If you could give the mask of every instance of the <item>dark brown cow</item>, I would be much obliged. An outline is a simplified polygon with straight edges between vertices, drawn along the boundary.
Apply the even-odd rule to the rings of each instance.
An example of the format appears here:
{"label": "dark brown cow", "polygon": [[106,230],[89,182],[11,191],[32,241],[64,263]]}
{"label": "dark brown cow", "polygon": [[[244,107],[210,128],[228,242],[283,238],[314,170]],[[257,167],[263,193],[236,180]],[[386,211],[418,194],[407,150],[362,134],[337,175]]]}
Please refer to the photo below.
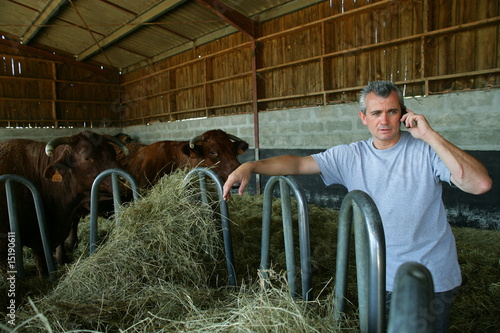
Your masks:
{"label": "dark brown cow", "polygon": [[[118,140],[110,136],[103,136],[90,132],[81,132],[70,137],[58,138],[46,143],[20,139],[0,142],[0,174],[15,174],[29,179],[37,188],[41,195],[46,218],[46,223],[52,250],[61,245],[68,236],[72,223],[79,220],[81,216],[89,213],[82,206],[89,201],[93,181],[103,170],[120,167],[116,160],[115,148],[107,142],[113,142],[127,151],[126,147]],[[39,273],[45,276],[47,272],[44,254],[31,192],[22,185],[16,186],[14,187],[18,212],[18,220],[20,228],[20,238],[23,245],[32,248]],[[0,190],[0,264],[4,274],[6,269],[7,241],[6,236],[10,229],[6,206],[5,186],[1,185]],[[112,193],[112,185],[109,177],[101,183],[99,190],[106,194]]]}
{"label": "dark brown cow", "polygon": [[131,152],[127,158],[124,154],[118,153],[118,160],[126,171],[128,171],[135,179],[139,188],[148,188],[164,175],[170,173],[179,167],[185,167],[193,168],[198,166],[205,167],[210,167],[225,181],[230,173],[240,165],[237,156],[245,152],[248,148],[248,143],[232,135],[228,134],[221,130],[210,130],[188,141],[161,141],[146,145],[138,143],[129,143],[127,146]]}

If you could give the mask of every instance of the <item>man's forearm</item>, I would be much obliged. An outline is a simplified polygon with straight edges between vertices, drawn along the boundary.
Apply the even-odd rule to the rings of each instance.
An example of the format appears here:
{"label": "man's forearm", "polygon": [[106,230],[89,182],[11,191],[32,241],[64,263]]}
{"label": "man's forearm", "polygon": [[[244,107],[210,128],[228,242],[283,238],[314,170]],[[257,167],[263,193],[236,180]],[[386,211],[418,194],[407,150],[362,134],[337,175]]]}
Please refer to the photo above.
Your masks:
{"label": "man's forearm", "polygon": [[290,175],[309,174],[314,174],[319,173],[319,167],[312,156],[303,157],[291,155],[283,155],[262,160],[250,162],[252,166],[252,173],[255,173],[270,176]]}
{"label": "man's forearm", "polygon": [[453,183],[463,191],[474,194],[481,194],[490,190],[492,183],[487,170],[481,162],[469,154],[454,145],[445,139],[434,130],[425,140],[434,150],[438,155],[451,173]]}

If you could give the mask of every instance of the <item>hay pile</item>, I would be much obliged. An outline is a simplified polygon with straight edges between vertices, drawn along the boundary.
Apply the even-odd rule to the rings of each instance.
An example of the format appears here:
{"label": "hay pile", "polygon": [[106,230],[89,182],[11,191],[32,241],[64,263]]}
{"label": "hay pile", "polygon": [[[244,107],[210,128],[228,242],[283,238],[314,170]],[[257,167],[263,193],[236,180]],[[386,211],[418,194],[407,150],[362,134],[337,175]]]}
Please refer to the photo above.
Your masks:
{"label": "hay pile", "polygon": [[[78,247],[82,254],[74,264],[70,265],[53,290],[43,296],[29,301],[18,311],[17,322],[19,331],[50,331],[61,332],[81,330],[105,332],[114,331],[140,332],[203,331],[231,331],[258,332],[295,330],[308,332],[329,330],[339,326],[326,311],[331,310],[331,306],[320,306],[319,301],[308,304],[291,300],[283,273],[271,271],[272,285],[268,293],[261,293],[257,273],[258,264],[247,273],[251,280],[245,281],[244,273],[239,279],[239,287],[235,289],[228,288],[226,266],[220,230],[220,218],[211,206],[200,203],[199,188],[184,184],[184,173],[179,172],[169,177],[164,177],[152,191],[137,203],[133,203],[120,214],[119,226],[115,229],[113,221],[99,219],[100,237],[103,243],[93,255],[88,256],[88,219],[81,222],[80,235],[82,242]],[[235,258],[245,258],[236,251],[241,247],[235,241]],[[261,242],[259,237],[251,242],[259,247]],[[254,227],[260,229],[261,222],[256,220]],[[260,249],[254,253],[259,257]]]}
{"label": "hay pile", "polygon": [[[52,287],[45,282],[36,286],[37,277],[19,283],[27,292],[17,292],[23,300],[17,311],[15,332],[208,332],[359,332],[357,320],[355,270],[351,262],[349,292],[350,306],[345,320],[338,322],[333,319],[333,299],[338,211],[309,205],[314,301],[308,303],[291,298],[286,281],[286,265],[281,215],[281,204],[279,200],[273,201],[271,232],[271,287],[262,294],[258,273],[260,258],[262,211],[262,196],[233,196],[229,203],[235,265],[238,288],[227,288],[228,278],[217,205],[203,205],[200,201],[200,189],[184,182],[185,173],[181,171],[163,179],[144,198],[126,208],[121,215],[118,229],[113,220],[99,219],[99,233],[100,245],[95,254],[89,256],[89,219],[82,220],[79,231],[80,245],[74,255],[75,261],[58,272],[60,279]],[[500,269],[498,259],[500,255],[499,232],[464,228],[454,229],[464,280],[464,285],[452,311],[450,332],[481,331],[495,331],[498,327],[498,316],[500,312]],[[292,203],[295,228],[297,224],[296,204]],[[0,328],[14,332],[5,322]],[[296,241],[297,259],[299,249]]]}

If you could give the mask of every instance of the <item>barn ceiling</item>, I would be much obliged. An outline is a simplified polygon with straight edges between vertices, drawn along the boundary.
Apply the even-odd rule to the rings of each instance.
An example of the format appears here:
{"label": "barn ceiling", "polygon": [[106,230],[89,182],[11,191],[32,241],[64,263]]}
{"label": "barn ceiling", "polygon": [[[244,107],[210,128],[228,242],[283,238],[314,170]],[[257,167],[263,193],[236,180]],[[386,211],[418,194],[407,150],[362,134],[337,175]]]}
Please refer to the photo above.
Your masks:
{"label": "barn ceiling", "polygon": [[0,34],[3,41],[15,42],[36,50],[40,49],[75,59],[80,62],[123,71],[130,71],[241,30],[249,38],[258,36],[258,23],[295,11],[321,1],[317,0],[151,0],[0,0]]}

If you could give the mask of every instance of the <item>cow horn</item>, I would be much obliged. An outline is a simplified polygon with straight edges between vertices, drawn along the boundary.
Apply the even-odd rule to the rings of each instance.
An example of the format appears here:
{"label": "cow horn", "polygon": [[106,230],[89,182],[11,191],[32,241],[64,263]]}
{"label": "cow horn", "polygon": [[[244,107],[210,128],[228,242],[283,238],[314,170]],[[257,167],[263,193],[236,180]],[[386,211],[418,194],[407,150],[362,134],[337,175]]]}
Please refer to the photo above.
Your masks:
{"label": "cow horn", "polygon": [[120,140],[117,138],[110,135],[103,135],[104,139],[118,146],[123,152],[125,156],[128,156],[129,154],[129,150],[127,146]]}
{"label": "cow horn", "polygon": [[70,144],[72,142],[71,141],[70,137],[57,137],[59,138],[55,138],[48,142],[45,149],[47,156],[52,156],[55,148],[60,145],[66,144]]}
{"label": "cow horn", "polygon": [[230,137],[229,138],[237,142],[239,142],[243,141],[243,140],[231,134],[226,134]]}
{"label": "cow horn", "polygon": [[198,135],[200,136],[197,136],[191,139],[189,143],[190,148],[193,149],[196,143],[201,141],[203,140],[203,136],[202,135]]}

